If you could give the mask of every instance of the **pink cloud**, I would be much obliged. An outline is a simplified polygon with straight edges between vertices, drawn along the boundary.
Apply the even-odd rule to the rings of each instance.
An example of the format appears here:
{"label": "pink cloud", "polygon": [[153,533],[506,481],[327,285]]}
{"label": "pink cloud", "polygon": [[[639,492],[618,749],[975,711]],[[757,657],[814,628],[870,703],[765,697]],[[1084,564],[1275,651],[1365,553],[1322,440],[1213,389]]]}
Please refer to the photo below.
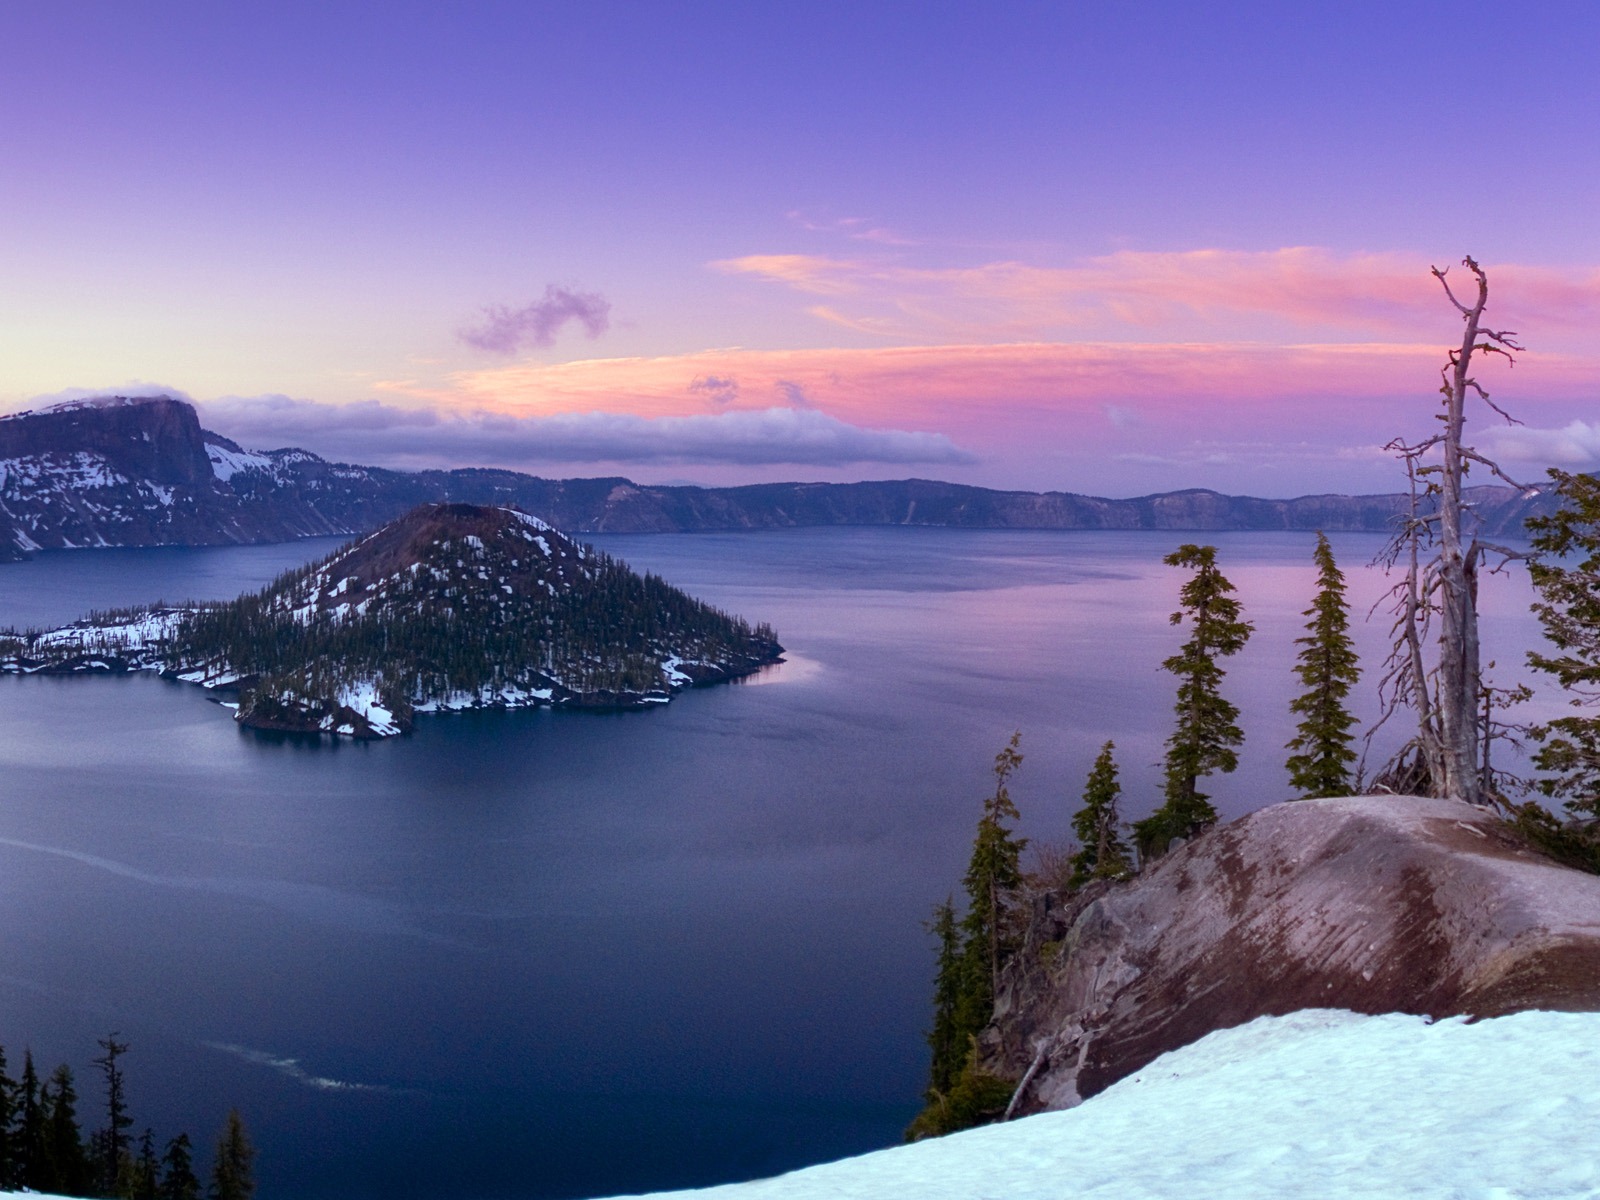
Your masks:
{"label": "pink cloud", "polygon": [[[752,255],[711,264],[720,271],[764,279],[830,302],[808,308],[813,316],[856,330],[901,339],[1027,340],[1071,334],[1110,337],[1157,331],[1182,337],[1205,331],[1251,337],[1272,326],[1322,331],[1331,337],[1356,335],[1449,340],[1453,315],[1430,273],[1427,256],[1415,254],[1339,254],[1313,246],[1265,251],[1196,250],[1177,252],[1123,251],[1067,267],[1043,267],[1009,260],[961,267],[908,266],[894,260],[803,255]],[[1491,322],[1560,335],[1579,333],[1591,342],[1600,317],[1600,269],[1557,270],[1516,264],[1491,265]]]}
{"label": "pink cloud", "polygon": [[[896,419],[908,412],[956,419],[978,411],[1034,407],[1059,412],[1099,410],[1102,405],[1137,403],[1147,410],[1216,409],[1270,413],[1299,398],[1354,404],[1409,397],[1429,404],[1444,351],[1440,346],[1414,343],[1312,343],[1293,345],[1202,343],[1010,343],[995,345],[902,346],[872,349],[714,350],[671,356],[579,360],[557,364],[523,363],[455,374],[444,389],[421,389],[390,383],[387,390],[517,412],[625,411],[653,415],[684,414],[728,405],[728,390],[708,398],[704,380],[737,381],[733,404],[748,408],[765,407],[797,385],[820,408],[853,419]],[[1515,384],[1516,396],[1536,398],[1588,395],[1600,379],[1593,359],[1529,353],[1513,368],[1487,363],[1479,376],[1492,391]]]}

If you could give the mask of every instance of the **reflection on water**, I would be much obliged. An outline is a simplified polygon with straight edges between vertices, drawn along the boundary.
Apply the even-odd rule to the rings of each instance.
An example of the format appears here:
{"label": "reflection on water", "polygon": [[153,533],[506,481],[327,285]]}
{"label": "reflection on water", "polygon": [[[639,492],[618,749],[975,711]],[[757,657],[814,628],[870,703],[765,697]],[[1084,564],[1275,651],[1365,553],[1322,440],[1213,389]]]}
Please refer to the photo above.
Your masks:
{"label": "reflection on water", "polygon": [[822,664],[817,660],[786,650],[782,661],[764,666],[753,673],[735,680],[734,684],[751,686],[779,684],[794,685],[815,681],[823,671]]}
{"label": "reflection on water", "polygon": [[[269,739],[243,732],[201,691],[151,678],[0,679],[0,1042],[85,1069],[96,1038],[115,1028],[129,1041],[130,1096],[137,1121],[208,1140],[229,1105],[239,1103],[262,1148],[263,1195],[299,1197],[568,1197],[719,1182],[893,1143],[917,1104],[931,960],[921,921],[958,883],[995,751],[1019,728],[1026,760],[1014,787],[1028,837],[1061,839],[1098,746],[1114,737],[1131,818],[1156,804],[1173,687],[1158,665],[1184,637],[1167,623],[1181,578],[1158,560],[1188,535],[843,529],[764,534],[601,537],[596,543],[729,611],[774,624],[790,659],[740,686],[697,689],[644,713],[469,713],[420,719],[414,736],[374,745]],[[1294,648],[1312,592],[1311,535],[1208,535],[1258,631],[1226,679],[1247,734],[1239,771],[1211,789],[1228,816],[1283,798]],[[178,595],[229,595],[328,545],[204,551],[59,554],[0,570],[0,623],[55,623],[96,607]],[[1516,665],[1534,638],[1525,585],[1496,578],[1484,590],[1488,656]],[[1364,564],[1380,539],[1335,537],[1358,617],[1385,586]],[[1388,622],[1356,627],[1370,680]]]}

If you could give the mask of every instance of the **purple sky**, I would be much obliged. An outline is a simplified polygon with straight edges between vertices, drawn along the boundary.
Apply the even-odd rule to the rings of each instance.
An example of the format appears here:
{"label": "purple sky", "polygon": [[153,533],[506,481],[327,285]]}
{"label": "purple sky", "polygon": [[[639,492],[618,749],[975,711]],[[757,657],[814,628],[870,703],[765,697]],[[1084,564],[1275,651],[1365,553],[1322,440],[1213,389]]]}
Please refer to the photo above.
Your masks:
{"label": "purple sky", "polygon": [[1490,4],[1030,5],[297,4],[11,4],[0,62],[0,410],[85,390],[174,390],[197,400],[211,425],[253,446],[297,443],[339,457],[404,466],[495,463],[552,475],[622,473],[646,480],[842,479],[922,475],[1004,486],[1130,494],[1194,485],[1275,495],[1398,487],[1383,441],[1430,432],[1436,364],[1460,328],[1427,270],[1474,253],[1492,272],[1492,318],[1520,331],[1531,350],[1513,372],[1485,369],[1484,381],[1528,428],[1479,430],[1479,441],[1531,478],[1545,465],[1600,466],[1600,7],[1552,2],[1514,13]]}

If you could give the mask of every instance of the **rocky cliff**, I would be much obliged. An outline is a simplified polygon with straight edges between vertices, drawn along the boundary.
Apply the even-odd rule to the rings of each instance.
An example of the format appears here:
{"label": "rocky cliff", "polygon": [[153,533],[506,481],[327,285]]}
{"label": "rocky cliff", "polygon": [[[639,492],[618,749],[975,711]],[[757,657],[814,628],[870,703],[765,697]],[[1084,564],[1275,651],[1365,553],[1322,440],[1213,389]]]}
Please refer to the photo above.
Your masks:
{"label": "rocky cliff", "polygon": [[1413,797],[1369,796],[1283,803],[1212,830],[1163,858],[1133,880],[1038,898],[1024,950],[1010,966],[983,1049],[985,1065],[1003,1078],[1020,1079],[1033,1067],[1019,1112],[1070,1107],[1172,1050],[1222,1028],[1305,1008],[1485,1017],[1532,1009],[1600,1011],[1600,877],[1561,867],[1530,850],[1491,812],[1452,801]]}
{"label": "rocky cliff", "polygon": [[[202,427],[192,406],[176,400],[111,397],[0,417],[0,562],[40,548],[246,543],[369,531],[423,503],[446,502],[515,506],[576,532],[663,532],[843,525],[895,525],[979,528],[1227,530],[1387,530],[1405,506],[1404,497],[1324,495],[1281,500],[1229,496],[1198,489],[1128,499],[995,490],[927,480],[826,484],[786,483],[720,488],[642,486],[620,477],[555,481],[510,471],[477,469],[407,472],[330,462],[301,449],[251,451]],[[1489,532],[1517,534],[1525,517],[1549,509],[1548,496],[1485,487],[1470,496]]]}

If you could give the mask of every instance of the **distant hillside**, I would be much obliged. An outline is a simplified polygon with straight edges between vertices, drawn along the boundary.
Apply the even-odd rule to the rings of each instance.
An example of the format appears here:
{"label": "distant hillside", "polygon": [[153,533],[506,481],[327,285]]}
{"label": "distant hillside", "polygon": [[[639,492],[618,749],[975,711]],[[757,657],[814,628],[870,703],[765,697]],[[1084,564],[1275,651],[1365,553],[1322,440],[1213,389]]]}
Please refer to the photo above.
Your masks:
{"label": "distant hillside", "polygon": [[[0,417],[0,562],[39,548],[250,543],[367,532],[422,503],[509,504],[539,515],[558,528],[579,532],[666,532],[850,525],[948,526],[962,528],[1385,531],[1405,505],[1402,495],[1323,495],[1281,500],[1236,497],[1195,489],[1122,500],[1058,492],[1011,492],[917,479],[850,484],[784,483],[722,488],[641,486],[622,477],[552,480],[510,471],[481,469],[411,472],[333,463],[301,449],[251,451],[201,427],[193,407],[178,400],[109,398]],[[1550,509],[1549,497],[1486,486],[1471,493],[1488,531],[1516,534],[1527,516]]]}
{"label": "distant hillside", "polygon": [[677,689],[748,675],[783,653],[769,627],[749,625],[588,547],[572,542],[535,517],[509,508],[447,504],[423,506],[320,562],[288,572],[263,590],[225,603],[104,615],[44,634],[0,634],[0,671],[39,673],[156,669],[181,680],[238,691],[237,720],[256,728],[380,737],[407,731],[416,712],[535,706],[634,707],[665,702]]}

